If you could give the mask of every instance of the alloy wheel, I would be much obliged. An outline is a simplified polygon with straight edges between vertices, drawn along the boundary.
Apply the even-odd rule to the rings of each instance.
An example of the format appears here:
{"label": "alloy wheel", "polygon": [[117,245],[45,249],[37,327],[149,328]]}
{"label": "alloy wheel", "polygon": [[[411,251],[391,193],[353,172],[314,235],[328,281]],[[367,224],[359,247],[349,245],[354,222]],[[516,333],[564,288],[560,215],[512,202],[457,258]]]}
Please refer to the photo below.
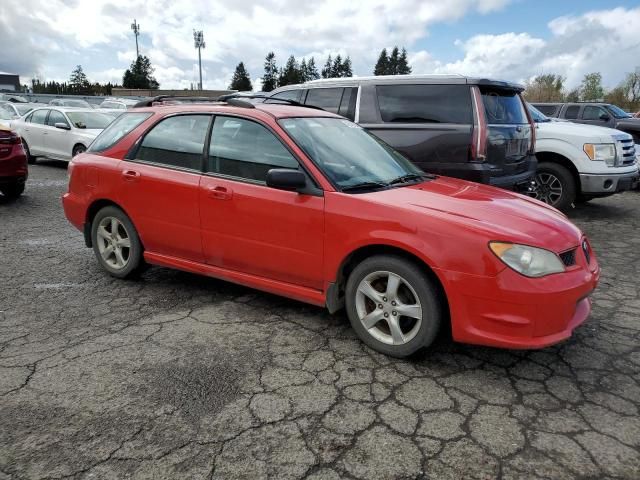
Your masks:
{"label": "alloy wheel", "polygon": [[121,221],[114,217],[107,216],[100,221],[97,230],[97,235],[98,249],[103,261],[110,267],[117,270],[120,270],[126,267],[129,261],[131,249],[131,242],[129,233],[124,225]]}
{"label": "alloy wheel", "polygon": [[553,206],[558,204],[563,194],[563,188],[561,180],[553,174],[548,172],[538,172],[535,177],[535,185],[531,191],[527,193],[534,198]]}
{"label": "alloy wheel", "polygon": [[412,340],[419,331],[422,321],[422,307],[417,294],[408,281],[399,275],[388,271],[377,271],[369,274],[358,285],[355,304],[358,317],[369,334],[379,341],[389,345],[400,345],[405,344]]}

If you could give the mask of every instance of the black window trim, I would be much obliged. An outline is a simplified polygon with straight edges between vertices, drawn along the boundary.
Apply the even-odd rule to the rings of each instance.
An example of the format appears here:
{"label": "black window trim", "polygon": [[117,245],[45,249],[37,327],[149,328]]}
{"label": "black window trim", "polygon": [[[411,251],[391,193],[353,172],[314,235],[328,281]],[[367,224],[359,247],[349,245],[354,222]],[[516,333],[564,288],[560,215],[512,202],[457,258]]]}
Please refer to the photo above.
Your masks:
{"label": "black window trim", "polygon": [[[266,128],[283,146],[292,156],[312,184],[299,193],[313,196],[324,197],[324,191],[318,182],[298,156],[280,136],[273,128],[258,119],[248,117],[232,113],[213,113],[214,118],[211,123],[209,133],[207,137],[209,141],[205,146],[206,153],[204,161],[208,161],[210,152],[212,133],[215,120],[219,117],[232,117],[253,122]],[[266,185],[266,182],[242,177],[238,177],[221,173],[205,171],[205,165],[203,162],[202,174],[211,177],[251,184],[271,188]]]}

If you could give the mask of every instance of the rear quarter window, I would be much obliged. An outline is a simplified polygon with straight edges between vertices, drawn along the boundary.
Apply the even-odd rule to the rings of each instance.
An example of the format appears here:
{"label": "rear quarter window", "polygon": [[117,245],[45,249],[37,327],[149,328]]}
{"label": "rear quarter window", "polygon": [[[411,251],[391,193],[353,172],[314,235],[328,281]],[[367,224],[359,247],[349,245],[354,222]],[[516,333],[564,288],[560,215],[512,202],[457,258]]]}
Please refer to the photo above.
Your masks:
{"label": "rear quarter window", "polygon": [[471,99],[469,86],[464,85],[380,85],[376,87],[379,107],[382,121],[388,123],[441,123],[468,124],[472,123]]}
{"label": "rear quarter window", "polygon": [[88,151],[93,152],[101,152],[113,146],[153,114],[149,112],[138,112],[136,113],[124,113],[111,123],[94,141],[91,145]]}
{"label": "rear quarter window", "polygon": [[568,106],[565,111],[564,116],[564,118],[569,119],[577,119],[580,108],[580,106],[575,105],[577,106]]}
{"label": "rear quarter window", "polygon": [[528,124],[528,120],[522,100],[517,92],[497,89],[492,89],[480,88],[488,124]]}

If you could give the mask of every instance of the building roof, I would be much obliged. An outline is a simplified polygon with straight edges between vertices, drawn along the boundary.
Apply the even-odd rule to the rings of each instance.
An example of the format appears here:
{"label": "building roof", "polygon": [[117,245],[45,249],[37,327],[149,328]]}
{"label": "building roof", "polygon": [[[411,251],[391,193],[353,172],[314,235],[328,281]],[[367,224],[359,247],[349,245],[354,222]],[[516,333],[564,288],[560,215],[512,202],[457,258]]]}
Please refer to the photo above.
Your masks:
{"label": "building roof", "polygon": [[16,76],[20,76],[19,75],[14,73],[4,72],[0,71],[0,75]]}

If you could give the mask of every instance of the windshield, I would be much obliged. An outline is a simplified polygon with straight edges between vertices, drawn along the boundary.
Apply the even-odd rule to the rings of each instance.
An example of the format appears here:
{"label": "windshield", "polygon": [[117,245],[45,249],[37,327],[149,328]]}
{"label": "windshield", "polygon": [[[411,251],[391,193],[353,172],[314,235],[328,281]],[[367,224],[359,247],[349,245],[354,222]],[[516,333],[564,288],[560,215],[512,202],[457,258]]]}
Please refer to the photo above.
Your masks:
{"label": "windshield", "polygon": [[0,120],[10,120],[16,118],[14,111],[9,108],[0,105]]}
{"label": "windshield", "polygon": [[26,105],[16,104],[14,106],[18,111],[21,116],[22,116],[33,110],[34,107],[30,105]]}
{"label": "windshield", "polygon": [[333,118],[289,118],[278,121],[297,144],[327,176],[333,183],[343,190],[357,185],[368,186],[372,189],[388,187],[390,183],[406,176],[416,176],[421,179],[424,173],[396,151],[356,124],[345,119]]}
{"label": "windshield", "polygon": [[91,108],[91,105],[87,102],[83,100],[65,100],[61,103],[65,106],[72,107],[88,108]]}
{"label": "windshield", "polygon": [[615,105],[610,104],[606,106],[611,112],[615,118],[629,118],[632,116],[626,112],[619,107]]}
{"label": "windshield", "polygon": [[104,129],[113,121],[113,117],[99,112],[67,112],[67,115],[76,128],[97,129]]}
{"label": "windshield", "polygon": [[539,123],[544,122],[548,122],[552,121],[531,104],[527,103],[527,106],[530,113],[534,121]]}

